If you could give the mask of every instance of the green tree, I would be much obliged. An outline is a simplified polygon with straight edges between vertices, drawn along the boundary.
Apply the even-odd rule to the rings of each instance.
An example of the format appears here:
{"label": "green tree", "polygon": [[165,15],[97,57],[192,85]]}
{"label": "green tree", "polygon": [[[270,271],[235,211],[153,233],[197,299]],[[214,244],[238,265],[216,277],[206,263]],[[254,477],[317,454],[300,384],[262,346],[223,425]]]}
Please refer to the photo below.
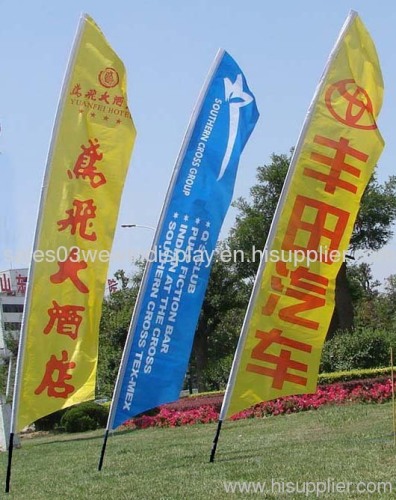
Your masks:
{"label": "green tree", "polygon": [[[353,256],[357,250],[378,250],[384,246],[391,238],[393,234],[392,226],[396,218],[396,176],[392,176],[384,184],[380,184],[377,179],[375,172],[369,182],[362,197],[360,208],[355,223],[350,243],[350,251]],[[337,329],[349,330],[353,327],[354,321],[354,308],[347,276],[347,264],[344,262],[341,267],[336,280],[336,292],[335,297],[336,307],[334,312],[329,330],[329,336],[331,337]]]}
{"label": "green tree", "polygon": [[119,270],[114,275],[119,284],[119,289],[104,298],[100,325],[99,342],[98,377],[97,390],[99,396],[104,396],[111,397],[113,392],[123,350],[127,336],[132,313],[137,296],[142,276],[144,264],[138,263],[137,270],[129,279],[123,270]]}
{"label": "green tree", "polygon": [[347,277],[350,294],[354,309],[354,327],[359,328],[372,328],[381,327],[377,323],[378,320],[376,312],[381,301],[381,294],[379,290],[381,283],[373,277],[372,271],[368,263],[362,262],[351,262],[347,268]]}
{"label": "green tree", "polygon": [[380,184],[374,172],[362,197],[360,209],[355,223],[350,245],[351,252],[358,250],[379,250],[389,242],[393,235],[393,225],[396,219],[396,176],[391,176],[384,184]]}
{"label": "green tree", "polygon": [[227,379],[233,355],[242,324],[250,288],[238,275],[231,263],[227,263],[218,258],[218,253],[213,264],[207,290],[201,311],[195,335],[190,363],[190,372],[193,376],[200,392],[211,389],[218,389]]}
{"label": "green tree", "polygon": [[396,329],[396,275],[392,275],[385,280],[385,285],[383,291],[378,290],[379,282],[375,282],[369,284],[368,288],[361,293],[355,305],[356,317],[355,325],[358,327],[375,329],[376,328],[394,332]]}
{"label": "green tree", "polygon": [[[271,154],[271,163],[257,168],[257,183],[250,190],[250,200],[241,197],[232,205],[238,209],[235,225],[231,230],[227,241],[231,251],[236,253],[239,249],[247,256],[252,256],[252,248],[259,250],[263,249],[267,238],[289,166],[292,152],[288,155],[284,154]],[[239,276],[248,279],[253,282],[258,269],[259,259],[244,259],[244,262],[238,260],[235,265]]]}
{"label": "green tree", "polygon": [[396,274],[391,274],[386,280],[385,286],[386,308],[386,316],[389,320],[389,327],[396,331]]}
{"label": "green tree", "polygon": [[371,300],[379,296],[380,281],[375,279],[369,264],[365,262],[353,262],[348,265],[347,274],[349,288],[353,301],[355,304],[363,300]]}

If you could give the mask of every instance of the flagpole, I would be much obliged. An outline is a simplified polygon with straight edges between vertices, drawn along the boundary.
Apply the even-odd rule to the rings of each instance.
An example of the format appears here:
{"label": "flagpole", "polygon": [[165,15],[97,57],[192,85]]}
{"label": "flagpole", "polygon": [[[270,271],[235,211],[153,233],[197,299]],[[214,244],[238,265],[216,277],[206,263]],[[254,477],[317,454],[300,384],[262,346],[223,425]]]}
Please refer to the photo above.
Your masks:
{"label": "flagpole", "polygon": [[[22,368],[24,359],[27,327],[25,321],[29,316],[31,301],[31,288],[30,284],[34,282],[35,261],[33,257],[32,258],[27,281],[25,303],[21,325],[21,330],[19,342],[14,385],[10,429],[10,433],[8,451],[8,459],[5,492],[9,494],[10,486],[14,439],[20,396],[20,383],[22,375]],[[41,230],[43,208],[46,198],[48,187],[48,183],[53,154],[53,150],[59,131],[60,119],[66,98],[67,87],[72,67],[76,57],[77,49],[81,41],[86,15],[82,14],[78,25],[67,68],[64,77],[57,110],[54,123],[53,133],[47,158],[46,167],[41,192],[36,229],[33,243],[32,254],[38,243]]]}
{"label": "flagpole", "polygon": [[[193,111],[183,140],[182,145],[176,160],[169,185],[155,233],[151,249],[151,253],[157,248],[160,235],[177,179],[180,170],[193,132],[196,121],[202,109],[203,103],[208,91],[214,75],[225,53],[224,49],[219,49],[206,78]],[[127,338],[122,357],[119,371],[117,377],[106,428],[100,457],[98,465],[98,471],[101,471],[107,444],[108,435],[113,426],[116,406],[120,395],[121,387],[121,382],[124,377],[130,350],[133,342],[134,334],[140,311],[148,284],[147,281],[153,263],[150,259],[146,264],[142,280],[142,284],[139,290],[131,320]]]}
{"label": "flagpole", "polygon": [[392,398],[392,402],[393,422],[393,430],[394,442],[394,446],[396,446],[396,425],[395,404],[395,398],[394,377],[394,364],[393,351],[393,347],[390,347],[390,352],[391,372],[391,378]]}
{"label": "flagpole", "polygon": [[103,464],[104,457],[107,444],[108,437],[109,433],[109,429],[107,427],[104,436],[101,452],[99,461],[98,466],[98,471],[101,471]]}
{"label": "flagpole", "polygon": [[218,424],[214,438],[210,455],[210,463],[214,462],[217,446],[221,431],[222,423],[226,417],[235,383],[238,370],[248,332],[248,328],[253,311],[255,302],[260,290],[262,276],[264,272],[266,264],[265,256],[272,247],[274,240],[279,219],[281,215],[292,179],[296,168],[299,155],[301,151],[307,130],[312,120],[313,110],[316,105],[323,88],[328,72],[333,61],[337,55],[346,32],[351,24],[357,16],[357,12],[351,10],[340,32],[336,42],[330,54],[308,110],[294,151],[277,206],[271,225],[254,283],[252,292],[238,342],[231,369],[230,374],[220,412]]}

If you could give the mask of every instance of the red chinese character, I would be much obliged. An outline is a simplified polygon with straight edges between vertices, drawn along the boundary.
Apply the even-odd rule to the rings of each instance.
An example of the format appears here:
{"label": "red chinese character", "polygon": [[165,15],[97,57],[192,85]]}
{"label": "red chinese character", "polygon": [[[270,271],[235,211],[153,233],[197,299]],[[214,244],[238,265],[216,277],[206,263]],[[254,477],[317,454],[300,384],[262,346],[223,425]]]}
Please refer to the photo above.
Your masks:
{"label": "red chinese character", "polygon": [[56,323],[56,333],[63,334],[70,336],[73,340],[77,338],[79,328],[83,318],[77,313],[80,311],[85,311],[85,307],[72,305],[60,306],[56,301],[52,301],[53,307],[47,310],[50,319],[44,330],[44,334],[49,334]]}
{"label": "red chinese character", "polygon": [[[315,199],[308,198],[304,196],[297,195],[295,202],[282,246],[286,250],[320,250],[322,239],[328,240],[331,244],[325,245],[330,251],[338,249],[350,216],[350,213],[338,208]],[[302,236],[302,240],[306,241],[306,246],[295,243],[299,236]]]}
{"label": "red chinese character", "polygon": [[107,280],[108,284],[109,292],[112,293],[113,293],[117,291],[117,280],[113,279],[109,279]]}
{"label": "red chinese character", "polygon": [[282,336],[282,331],[277,329],[273,329],[268,332],[257,330],[255,335],[260,341],[252,350],[251,358],[256,360],[275,365],[274,369],[257,364],[249,363],[246,368],[247,371],[270,377],[273,379],[272,388],[277,389],[282,389],[283,385],[286,381],[305,386],[308,378],[288,372],[289,368],[290,369],[306,373],[308,368],[306,364],[292,360],[290,349],[281,349],[279,356],[264,352],[273,344],[277,344],[311,354],[312,347],[311,345]]}
{"label": "red chinese character", "polygon": [[16,276],[17,286],[17,293],[19,293],[24,294],[26,290],[27,278],[26,276],[23,276],[19,274]]}
{"label": "red chinese character", "polygon": [[93,224],[88,220],[96,218],[96,207],[93,203],[93,199],[83,201],[77,200],[73,200],[73,208],[65,211],[69,218],[67,218],[56,222],[59,226],[58,231],[63,231],[69,226],[71,226],[71,234],[74,236],[78,228],[79,235],[86,240],[96,241],[97,237],[95,231],[88,235],[87,231],[87,227],[91,228]]}
{"label": "red chinese character", "polygon": [[[280,309],[278,314],[280,319],[286,322],[317,330],[320,323],[299,316],[300,313],[319,308],[324,306],[326,302],[324,297],[328,284],[328,279],[324,277],[309,271],[309,269],[301,266],[291,272],[287,269],[285,261],[276,263],[276,270],[279,276],[271,276],[271,287],[276,293],[271,293],[267,302],[262,309],[262,315],[271,316],[274,312],[282,295],[296,299],[297,303]],[[281,276],[287,278],[290,273],[290,285],[285,291]],[[315,296],[320,294],[322,297]]]}
{"label": "red chinese character", "polygon": [[103,101],[107,104],[110,104],[109,101],[110,96],[107,91],[105,92],[99,97],[99,101]]}
{"label": "red chinese character", "polygon": [[113,99],[113,104],[116,105],[120,107],[122,106],[124,101],[124,97],[122,96],[115,96]]}
{"label": "red chinese character", "polygon": [[0,286],[1,292],[5,292],[9,293],[12,291],[10,278],[4,274],[0,276]]}
{"label": "red chinese character", "polygon": [[95,101],[96,101],[96,97],[97,91],[95,89],[91,89],[85,94],[85,98]]}
{"label": "red chinese character", "polygon": [[76,388],[72,385],[65,382],[73,377],[67,371],[75,368],[76,364],[74,361],[68,362],[68,355],[67,351],[62,351],[61,359],[58,360],[56,356],[52,354],[46,365],[46,370],[40,385],[36,388],[35,393],[37,395],[41,394],[47,388],[47,395],[50,397],[62,398],[66,399]]}
{"label": "red chinese character", "polygon": [[367,163],[368,155],[349,146],[349,140],[341,137],[338,142],[322,136],[316,135],[314,139],[315,143],[334,149],[335,153],[334,157],[330,157],[316,152],[310,154],[310,158],[322,165],[330,168],[328,173],[310,168],[304,168],[304,175],[316,179],[325,184],[324,190],[328,193],[333,194],[338,187],[354,194],[358,191],[356,184],[347,181],[340,178],[343,171],[358,179],[361,174],[361,170],[345,162],[346,156],[348,155],[363,163]]}
{"label": "red chinese character", "polygon": [[81,85],[79,84],[75,84],[75,85],[70,93],[70,95],[74,95],[78,97],[81,97],[82,93],[81,92]]}
{"label": "red chinese character", "polygon": [[50,281],[55,284],[63,283],[66,279],[70,279],[77,289],[82,293],[89,293],[88,287],[78,278],[78,272],[89,267],[85,261],[78,261],[78,250],[74,248],[71,251],[66,261],[58,262],[59,271],[56,273],[50,276]]}
{"label": "red chinese character", "polygon": [[102,160],[103,154],[98,151],[100,145],[97,139],[94,139],[95,143],[90,139],[88,147],[81,145],[82,152],[79,156],[74,166],[73,173],[69,170],[67,171],[70,179],[72,179],[74,173],[76,179],[80,178],[84,179],[89,177],[91,187],[96,188],[106,183],[106,179],[103,173],[97,172],[95,163]]}

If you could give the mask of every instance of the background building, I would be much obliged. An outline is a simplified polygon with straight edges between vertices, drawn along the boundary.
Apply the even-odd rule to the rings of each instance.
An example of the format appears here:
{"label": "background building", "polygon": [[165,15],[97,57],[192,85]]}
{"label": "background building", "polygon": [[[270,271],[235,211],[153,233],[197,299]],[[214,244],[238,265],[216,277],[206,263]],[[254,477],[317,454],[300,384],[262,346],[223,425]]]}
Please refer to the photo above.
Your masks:
{"label": "background building", "polygon": [[7,358],[10,354],[6,346],[6,336],[9,332],[16,341],[18,339],[20,331],[25,297],[28,269],[24,268],[22,269],[13,269],[0,272],[0,363],[2,358]]}
{"label": "background building", "polygon": [[0,364],[7,362],[8,368],[7,387],[4,394],[0,394],[0,451],[6,451],[8,448],[8,439],[10,430],[11,404],[6,402],[12,393],[12,379],[13,367],[11,353],[6,346],[6,336],[10,333],[15,340],[19,339],[26,290],[28,269],[24,268],[22,269],[13,269],[5,271],[0,271]]}

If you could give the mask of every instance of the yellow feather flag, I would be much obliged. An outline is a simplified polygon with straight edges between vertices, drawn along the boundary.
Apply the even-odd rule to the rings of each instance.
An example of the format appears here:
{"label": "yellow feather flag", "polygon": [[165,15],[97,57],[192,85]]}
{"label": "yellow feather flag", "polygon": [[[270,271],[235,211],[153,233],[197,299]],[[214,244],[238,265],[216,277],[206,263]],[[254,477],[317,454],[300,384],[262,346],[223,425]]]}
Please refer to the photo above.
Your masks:
{"label": "yellow feather flag", "polygon": [[98,27],[90,17],[82,15],[62,90],[52,138],[44,181],[29,277],[17,368],[11,432],[17,432],[37,419],[62,408],[94,398],[97,366],[99,325],[109,260],[122,191],[136,134],[134,125],[127,105],[125,66],[109,45]]}
{"label": "yellow feather flag", "polygon": [[236,353],[220,417],[221,420],[257,403],[288,395],[315,392],[322,348],[334,308],[335,280],[348,247],[363,193],[384,146],[376,121],[382,104],[383,84],[380,67],[374,44],[356,12],[350,12],[331,55],[309,110],[296,147],[261,262]]}

